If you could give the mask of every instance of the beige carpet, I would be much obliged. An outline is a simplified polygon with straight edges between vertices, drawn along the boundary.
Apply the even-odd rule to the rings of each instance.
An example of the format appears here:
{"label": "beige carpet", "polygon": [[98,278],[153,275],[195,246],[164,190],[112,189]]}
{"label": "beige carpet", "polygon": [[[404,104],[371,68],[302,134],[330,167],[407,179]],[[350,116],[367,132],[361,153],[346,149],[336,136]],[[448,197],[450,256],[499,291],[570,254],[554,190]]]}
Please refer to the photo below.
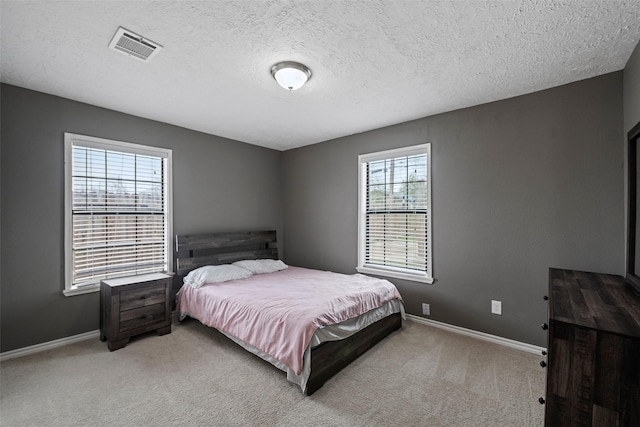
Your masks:
{"label": "beige carpet", "polygon": [[157,426],[176,425],[199,426],[489,426],[542,426],[544,409],[536,400],[544,393],[545,372],[538,364],[541,357],[443,331],[409,320],[403,328],[384,340],[337,375],[311,397],[304,397],[299,388],[287,381],[284,373],[245,351],[215,331],[190,320],[182,324],[174,324],[172,333],[161,337],[153,333],[133,339],[126,348],[112,352],[97,339],[7,361],[1,363],[1,391],[0,422],[2,426]]}

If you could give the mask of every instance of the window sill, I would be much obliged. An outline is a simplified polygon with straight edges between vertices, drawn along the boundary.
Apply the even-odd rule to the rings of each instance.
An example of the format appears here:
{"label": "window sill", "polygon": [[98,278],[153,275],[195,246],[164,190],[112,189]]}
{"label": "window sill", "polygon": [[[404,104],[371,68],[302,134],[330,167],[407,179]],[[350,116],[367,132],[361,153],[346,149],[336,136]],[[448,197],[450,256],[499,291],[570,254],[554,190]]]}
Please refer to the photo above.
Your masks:
{"label": "window sill", "polygon": [[93,284],[95,285],[91,285],[79,287],[74,287],[70,289],[66,289],[62,292],[66,297],[73,296],[90,293],[99,292],[100,290],[100,285],[98,284]]}
{"label": "window sill", "polygon": [[434,284],[434,278],[429,277],[425,274],[414,274],[397,271],[386,269],[376,268],[364,266],[360,266],[355,269],[360,273],[380,276],[389,277],[418,282],[430,284]]}

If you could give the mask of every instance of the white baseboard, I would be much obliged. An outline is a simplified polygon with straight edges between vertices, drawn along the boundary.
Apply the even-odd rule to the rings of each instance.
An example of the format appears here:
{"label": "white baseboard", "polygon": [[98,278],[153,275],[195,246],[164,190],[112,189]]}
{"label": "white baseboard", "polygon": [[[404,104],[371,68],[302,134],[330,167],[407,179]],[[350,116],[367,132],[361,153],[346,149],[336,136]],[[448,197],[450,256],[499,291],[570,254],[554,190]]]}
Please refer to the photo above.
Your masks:
{"label": "white baseboard", "polygon": [[[407,314],[406,316],[411,320],[430,326],[482,340],[498,344],[523,351],[536,354],[540,354],[545,348],[489,334],[445,323],[423,318],[415,315]],[[85,333],[56,340],[10,351],[6,352],[0,353],[0,362],[11,359],[52,349],[66,345],[95,338],[99,338],[100,330],[96,330]]]}
{"label": "white baseboard", "polygon": [[99,338],[100,333],[99,329],[81,334],[63,338],[14,350],[0,353],[0,362],[11,359],[56,348],[66,345],[95,338]]}
{"label": "white baseboard", "polygon": [[414,315],[406,314],[407,318],[420,323],[452,332],[489,342],[498,344],[530,353],[536,354],[540,355],[542,351],[546,351],[545,348],[505,338],[453,325],[428,319]]}

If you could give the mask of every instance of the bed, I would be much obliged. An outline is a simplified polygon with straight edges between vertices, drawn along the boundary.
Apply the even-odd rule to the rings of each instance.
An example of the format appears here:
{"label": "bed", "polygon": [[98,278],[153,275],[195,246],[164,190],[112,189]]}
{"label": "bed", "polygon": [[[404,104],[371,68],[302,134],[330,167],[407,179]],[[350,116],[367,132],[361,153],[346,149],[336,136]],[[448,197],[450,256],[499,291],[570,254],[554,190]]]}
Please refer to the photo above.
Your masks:
{"label": "bed", "polygon": [[[286,372],[288,380],[298,385],[306,396],[313,394],[330,378],[385,337],[401,327],[404,316],[404,305],[396,288],[388,281],[358,274],[349,275],[289,266],[279,261],[275,231],[252,231],[181,235],[176,236],[175,247],[176,253],[175,262],[177,298],[176,307],[181,319],[191,317],[208,326],[214,327],[241,346]],[[246,277],[236,277],[213,284],[194,285],[194,279],[208,269],[225,270],[232,269],[236,264],[251,271]],[[260,271],[262,265],[269,265],[268,271]],[[230,315],[232,308],[239,310]]]}

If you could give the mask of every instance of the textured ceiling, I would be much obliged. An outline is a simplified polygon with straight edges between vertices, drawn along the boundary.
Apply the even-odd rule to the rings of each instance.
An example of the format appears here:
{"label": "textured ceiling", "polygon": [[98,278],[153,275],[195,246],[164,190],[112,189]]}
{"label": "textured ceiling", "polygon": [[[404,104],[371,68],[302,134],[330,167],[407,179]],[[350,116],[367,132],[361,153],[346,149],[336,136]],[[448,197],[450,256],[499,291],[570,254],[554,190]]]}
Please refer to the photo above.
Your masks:
{"label": "textured ceiling", "polygon": [[[297,1],[266,0],[222,1],[1,1],[1,78],[3,82],[257,145],[284,150],[452,110],[511,97],[623,69],[640,37],[640,1],[577,0],[573,1],[391,1],[319,0]],[[119,25],[165,46],[148,64],[106,48]],[[288,92],[278,86],[269,73],[272,64],[285,60],[300,61],[312,69],[312,79],[298,91]]]}

